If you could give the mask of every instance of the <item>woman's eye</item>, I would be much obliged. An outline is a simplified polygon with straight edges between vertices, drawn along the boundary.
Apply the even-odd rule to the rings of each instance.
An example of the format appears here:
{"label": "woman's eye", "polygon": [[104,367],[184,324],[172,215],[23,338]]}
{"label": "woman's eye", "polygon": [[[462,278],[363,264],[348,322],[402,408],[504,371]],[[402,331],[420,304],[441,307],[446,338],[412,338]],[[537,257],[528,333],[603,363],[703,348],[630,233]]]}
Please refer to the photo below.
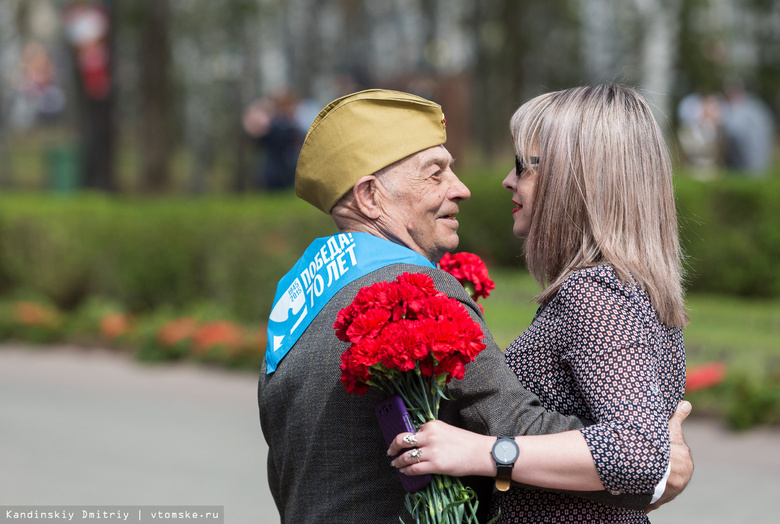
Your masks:
{"label": "woman's eye", "polygon": [[524,165],[523,160],[517,155],[515,155],[515,171],[517,176],[520,176],[525,168]]}

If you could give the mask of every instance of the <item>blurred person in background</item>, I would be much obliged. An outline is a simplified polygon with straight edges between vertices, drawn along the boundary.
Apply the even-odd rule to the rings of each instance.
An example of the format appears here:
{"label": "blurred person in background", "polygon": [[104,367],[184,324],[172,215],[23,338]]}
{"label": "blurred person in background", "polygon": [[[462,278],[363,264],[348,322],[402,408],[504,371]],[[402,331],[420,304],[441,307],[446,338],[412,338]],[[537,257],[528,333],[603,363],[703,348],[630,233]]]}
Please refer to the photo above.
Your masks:
{"label": "blurred person in background", "polygon": [[296,164],[308,124],[308,115],[304,113],[308,106],[302,104],[298,97],[290,91],[283,91],[271,97],[257,100],[250,105],[244,113],[242,123],[245,131],[259,146],[264,159],[254,176],[254,184],[256,188],[273,191],[290,189],[294,184]]}
{"label": "blurred person in background", "polygon": [[722,115],[721,100],[719,96],[712,94],[703,95],[698,93],[692,93],[685,96],[680,102],[677,109],[679,124],[678,139],[687,161],[698,177],[705,178],[709,177],[722,161],[722,136],[721,125]]}
{"label": "blurred person in background", "polygon": [[45,121],[53,119],[64,110],[66,102],[65,94],[58,83],[56,67],[47,49],[42,43],[35,41],[30,41],[24,47],[21,54],[21,66],[15,77],[15,87],[18,95],[14,101],[11,113],[11,118],[18,127],[25,129],[31,127],[40,117]]}
{"label": "blurred person in background", "polygon": [[751,176],[764,176],[772,166],[774,142],[774,124],[772,112],[766,104],[752,93],[748,92],[740,81],[732,81],[725,86],[725,100],[722,111],[722,124],[725,141],[725,163],[727,167],[741,171]]}

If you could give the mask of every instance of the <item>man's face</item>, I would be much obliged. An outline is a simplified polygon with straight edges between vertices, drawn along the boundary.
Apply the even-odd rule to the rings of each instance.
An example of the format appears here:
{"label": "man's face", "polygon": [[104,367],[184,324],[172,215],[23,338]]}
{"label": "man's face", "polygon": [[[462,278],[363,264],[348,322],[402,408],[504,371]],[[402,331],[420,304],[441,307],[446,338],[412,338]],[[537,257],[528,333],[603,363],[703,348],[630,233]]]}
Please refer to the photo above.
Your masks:
{"label": "man's face", "polygon": [[457,248],[459,241],[457,230],[459,225],[456,216],[459,210],[459,203],[470,198],[470,192],[451,169],[452,157],[444,146],[436,146],[407,157],[381,176],[380,181],[385,197],[383,204],[384,216],[379,219],[393,237],[402,243],[435,263],[446,253]]}

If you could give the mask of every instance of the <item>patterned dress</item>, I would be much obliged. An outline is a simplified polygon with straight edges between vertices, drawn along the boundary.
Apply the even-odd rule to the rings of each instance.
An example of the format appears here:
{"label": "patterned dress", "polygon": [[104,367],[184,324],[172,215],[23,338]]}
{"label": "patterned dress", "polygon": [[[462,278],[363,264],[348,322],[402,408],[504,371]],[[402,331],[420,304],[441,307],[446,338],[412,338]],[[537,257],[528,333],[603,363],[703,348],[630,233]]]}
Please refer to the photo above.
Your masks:
{"label": "patterned dress", "polygon": [[[524,387],[537,394],[545,408],[594,420],[597,424],[580,430],[590,448],[601,480],[606,489],[614,493],[640,493],[652,491],[667,469],[670,451],[668,419],[683,396],[685,383],[685,358],[682,329],[664,327],[659,321],[646,293],[639,287],[622,285],[610,266],[604,265],[575,272],[567,278],[552,301],[538,311],[531,325],[506,350],[506,359]],[[649,522],[644,512],[602,505],[569,495],[530,488],[513,487],[509,492],[495,493],[491,514],[501,508],[501,522],[618,522],[622,523]]]}

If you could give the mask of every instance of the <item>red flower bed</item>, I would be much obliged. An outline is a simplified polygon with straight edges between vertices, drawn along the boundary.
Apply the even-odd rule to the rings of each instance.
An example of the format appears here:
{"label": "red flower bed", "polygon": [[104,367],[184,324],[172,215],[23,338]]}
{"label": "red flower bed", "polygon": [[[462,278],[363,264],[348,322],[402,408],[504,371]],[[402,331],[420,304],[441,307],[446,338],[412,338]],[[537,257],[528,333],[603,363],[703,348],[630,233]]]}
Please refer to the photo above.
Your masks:
{"label": "red flower bed", "polygon": [[721,383],[725,378],[727,371],[726,365],[722,363],[710,363],[689,369],[686,374],[686,393],[697,391],[715,386]]}
{"label": "red flower bed", "polygon": [[208,353],[209,350],[215,347],[220,347],[228,349],[241,346],[243,342],[243,333],[241,329],[233,323],[225,321],[219,321],[205,324],[197,329],[193,336],[193,349],[196,354],[202,355]]}
{"label": "red flower bed", "polygon": [[17,302],[14,306],[14,315],[17,322],[25,325],[37,327],[54,328],[60,324],[61,318],[59,313],[55,310],[32,302],[23,301]]}
{"label": "red flower bed", "polygon": [[157,340],[163,347],[172,347],[179,343],[190,339],[194,336],[199,324],[196,319],[188,317],[184,317],[166,323],[157,333]]}
{"label": "red flower bed", "polygon": [[131,325],[130,317],[126,314],[122,313],[112,313],[101,318],[100,323],[100,330],[102,336],[108,339],[113,339],[126,334],[130,331]]}

